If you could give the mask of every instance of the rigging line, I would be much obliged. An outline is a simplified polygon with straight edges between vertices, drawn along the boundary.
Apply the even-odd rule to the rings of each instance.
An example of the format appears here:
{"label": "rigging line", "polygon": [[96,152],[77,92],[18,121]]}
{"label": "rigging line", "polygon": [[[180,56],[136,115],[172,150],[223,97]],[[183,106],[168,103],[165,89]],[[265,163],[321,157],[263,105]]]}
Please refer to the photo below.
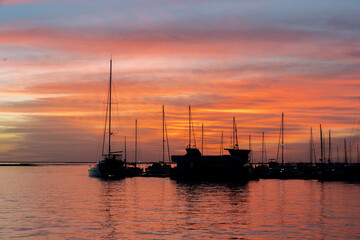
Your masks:
{"label": "rigging line", "polygon": [[[191,120],[191,126],[193,134],[194,146],[195,147],[196,147],[196,143],[195,134],[193,123]],[[191,147],[191,146],[190,145],[190,147]]]}
{"label": "rigging line", "polygon": [[168,135],[167,128],[166,119],[165,122],[165,128],[166,136],[167,148],[168,152],[169,162],[171,162],[170,154],[170,150],[169,146]]}
{"label": "rigging line", "polygon": [[280,131],[278,143],[277,155],[276,160],[278,163],[279,156],[280,146],[281,134],[282,130],[280,126]]}
{"label": "rigging line", "polygon": [[236,121],[235,123],[235,134],[236,142],[234,143],[237,145],[235,145],[237,149],[239,147],[238,142],[238,135]]}
{"label": "rigging line", "polygon": [[108,114],[108,110],[109,94],[107,97],[106,111],[105,116],[105,123],[103,135],[102,153],[103,156],[104,154],[105,146],[106,132],[107,128]]}
{"label": "rigging line", "polygon": [[[98,160],[98,156],[100,148],[100,141],[101,141],[104,134],[102,134],[99,132],[97,136],[97,142],[96,146],[97,146],[95,158],[95,162],[96,161]],[[106,129],[104,132],[105,134]],[[104,111],[103,114],[104,116]],[[104,149],[104,144],[103,147]],[[98,126],[97,128],[99,128]],[[103,149],[101,150],[103,151]],[[103,154],[103,152],[101,153]],[[100,127],[100,124],[99,125]]]}

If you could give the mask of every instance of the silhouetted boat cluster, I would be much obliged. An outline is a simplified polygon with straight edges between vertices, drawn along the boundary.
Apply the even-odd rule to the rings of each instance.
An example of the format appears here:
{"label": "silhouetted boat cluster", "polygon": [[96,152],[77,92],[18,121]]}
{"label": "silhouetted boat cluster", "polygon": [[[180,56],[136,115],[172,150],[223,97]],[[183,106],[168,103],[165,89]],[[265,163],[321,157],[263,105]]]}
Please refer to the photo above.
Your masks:
{"label": "silhouetted boat cluster", "polygon": [[258,178],[267,179],[315,179],[325,181],[360,181],[360,164],[355,163],[351,164],[339,163],[314,164],[301,162],[297,163],[287,163],[283,165],[275,162],[271,162],[267,164],[257,164],[254,168],[255,173]]}
{"label": "silhouetted boat cluster", "polygon": [[187,146],[185,155],[172,155],[171,160],[178,165],[172,170],[171,178],[175,179],[190,180],[200,179],[219,180],[248,180],[254,178],[253,169],[251,166],[245,166],[249,161],[249,155],[252,150],[243,149],[239,149],[237,138],[237,134],[235,118],[233,122],[233,140],[236,136],[236,141],[233,141],[233,145],[232,148],[226,149],[231,155],[203,155],[195,145],[192,145],[191,137],[192,133],[191,109],[189,105],[189,145]]}
{"label": "silhouetted boat cluster", "polygon": [[[89,176],[101,178],[112,178],[119,179],[127,177],[143,176],[152,177],[168,177],[179,180],[227,180],[244,181],[261,178],[268,179],[316,179],[324,181],[360,181],[360,164],[348,164],[346,158],[346,140],[345,143],[345,163],[334,163],[330,162],[331,144],[330,130],[329,133],[329,159],[327,163],[324,162],[323,149],[322,129],[320,124],[321,148],[321,154],[320,163],[313,163],[312,160],[316,159],[311,128],[310,149],[310,163],[284,163],[284,115],[282,112],[282,117],[278,149],[278,156],[280,149],[280,138],[281,140],[281,164],[274,160],[264,164],[264,155],[266,161],[266,153],[264,136],[263,132],[262,157],[262,163],[252,163],[251,159],[251,136],[249,136],[249,149],[240,149],[238,143],[236,122],[234,117],[233,125],[232,147],[226,149],[230,154],[222,154],[223,144],[221,144],[221,150],[220,155],[205,155],[192,142],[191,136],[193,132],[191,116],[191,109],[189,105],[189,143],[186,148],[186,155],[172,155],[170,161],[169,145],[167,135],[164,107],[163,105],[162,144],[162,161],[150,163],[137,163],[137,120],[135,120],[135,163],[127,163],[126,158],[126,137],[125,140],[125,157],[123,161],[122,156],[123,151],[112,151],[111,140],[112,133],[111,129],[112,79],[112,60],[110,60],[110,80],[103,143],[103,149],[102,153],[103,159],[88,169]],[[165,141],[167,144],[167,150],[169,157],[169,162],[165,162]],[[106,134],[108,137],[108,150],[105,154],[105,142]],[[143,164],[152,164],[145,169],[138,167]],[[177,165],[172,168],[172,164]]]}

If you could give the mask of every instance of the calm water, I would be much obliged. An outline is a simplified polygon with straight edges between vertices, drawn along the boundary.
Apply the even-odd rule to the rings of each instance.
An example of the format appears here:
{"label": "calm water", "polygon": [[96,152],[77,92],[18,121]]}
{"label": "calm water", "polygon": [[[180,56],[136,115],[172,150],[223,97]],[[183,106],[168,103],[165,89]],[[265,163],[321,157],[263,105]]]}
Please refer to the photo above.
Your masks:
{"label": "calm water", "polygon": [[244,185],[203,183],[199,184],[190,184],[178,183],[167,178],[136,178],[114,181],[104,181],[87,177],[87,165],[72,166],[0,167],[0,239],[22,238],[35,239],[196,239],[280,239],[344,239],[360,239],[360,184],[353,184],[337,182],[323,183],[316,181],[290,180],[263,180],[250,182]]}

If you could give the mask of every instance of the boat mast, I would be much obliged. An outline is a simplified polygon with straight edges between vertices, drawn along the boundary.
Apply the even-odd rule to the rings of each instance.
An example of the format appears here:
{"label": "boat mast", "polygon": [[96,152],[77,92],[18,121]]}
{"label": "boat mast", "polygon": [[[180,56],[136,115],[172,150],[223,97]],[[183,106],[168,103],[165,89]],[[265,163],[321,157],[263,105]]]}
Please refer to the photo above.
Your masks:
{"label": "boat mast", "polygon": [[111,111],[112,93],[112,59],[110,59],[110,75],[109,92],[109,133],[108,146],[109,160],[111,156]]}
{"label": "boat mast", "polygon": [[331,131],[329,128],[329,147],[328,160],[329,164],[331,161]]}
{"label": "boat mast", "polygon": [[135,121],[135,160],[134,158],[135,162],[134,165],[136,168],[137,158],[137,118]]}
{"label": "boat mast", "polygon": [[323,138],[321,124],[320,125],[320,136],[321,150],[321,157],[320,161],[322,164],[323,160]]}
{"label": "boat mast", "polygon": [[162,127],[163,143],[162,145],[163,149],[162,156],[163,164],[165,161],[165,120],[164,109],[164,105],[162,105],[162,114],[163,112],[162,119]]}
{"label": "boat mast", "polygon": [[238,144],[237,129],[236,124],[235,117],[233,117],[233,142],[234,146],[233,147],[234,149],[238,149]]}
{"label": "boat mast", "polygon": [[281,126],[282,132],[281,130],[282,134],[282,167],[284,164],[284,112],[282,112],[282,128]]}
{"label": "boat mast", "polygon": [[189,145],[188,145],[190,149],[191,147],[191,107],[189,104]]}

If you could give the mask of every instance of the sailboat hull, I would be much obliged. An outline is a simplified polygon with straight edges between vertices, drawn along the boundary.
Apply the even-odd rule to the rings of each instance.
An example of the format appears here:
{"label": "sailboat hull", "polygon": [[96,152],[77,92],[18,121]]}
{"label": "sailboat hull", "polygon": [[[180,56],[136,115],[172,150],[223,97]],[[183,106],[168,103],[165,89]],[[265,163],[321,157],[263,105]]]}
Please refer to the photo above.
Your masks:
{"label": "sailboat hull", "polygon": [[102,178],[103,176],[103,175],[99,168],[95,167],[90,167],[88,170],[89,177]]}
{"label": "sailboat hull", "polygon": [[125,178],[126,174],[126,169],[122,161],[116,160],[108,161],[110,160],[105,160],[98,162],[94,167],[90,167],[88,170],[89,177],[104,178],[109,179],[107,178],[118,179]]}

